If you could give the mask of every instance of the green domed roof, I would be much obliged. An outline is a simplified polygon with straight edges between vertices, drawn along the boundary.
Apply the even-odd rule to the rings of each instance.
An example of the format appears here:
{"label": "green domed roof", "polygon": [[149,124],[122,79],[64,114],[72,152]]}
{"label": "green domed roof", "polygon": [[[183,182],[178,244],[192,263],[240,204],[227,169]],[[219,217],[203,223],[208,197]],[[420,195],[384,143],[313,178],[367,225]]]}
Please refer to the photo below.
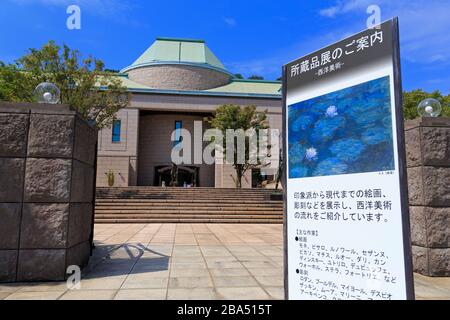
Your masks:
{"label": "green domed roof", "polygon": [[132,69],[153,65],[164,64],[175,64],[190,65],[215,69],[229,74],[229,73],[220,61],[206,45],[203,40],[164,38],[159,37],[132,65],[122,70],[122,72],[126,72]]}

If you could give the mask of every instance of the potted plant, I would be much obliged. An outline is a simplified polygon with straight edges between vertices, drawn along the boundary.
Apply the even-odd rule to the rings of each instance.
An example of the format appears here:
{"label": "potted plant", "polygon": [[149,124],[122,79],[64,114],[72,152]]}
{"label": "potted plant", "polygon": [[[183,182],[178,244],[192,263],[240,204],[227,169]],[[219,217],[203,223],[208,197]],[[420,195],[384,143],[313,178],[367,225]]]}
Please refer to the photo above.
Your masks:
{"label": "potted plant", "polygon": [[113,171],[111,170],[109,170],[107,174],[108,184],[109,187],[113,187],[115,182],[115,176]]}

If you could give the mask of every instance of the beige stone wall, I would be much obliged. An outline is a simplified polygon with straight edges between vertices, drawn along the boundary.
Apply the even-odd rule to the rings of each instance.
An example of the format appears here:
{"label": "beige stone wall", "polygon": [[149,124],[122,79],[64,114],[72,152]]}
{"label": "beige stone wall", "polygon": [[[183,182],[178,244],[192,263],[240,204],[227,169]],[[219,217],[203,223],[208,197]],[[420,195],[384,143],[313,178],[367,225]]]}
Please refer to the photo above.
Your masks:
{"label": "beige stone wall", "polygon": [[131,186],[136,185],[137,181],[136,176],[138,148],[139,114],[139,109],[126,108],[121,110],[117,113],[116,118],[121,120],[121,141],[118,143],[112,143],[112,128],[105,128],[99,132],[98,147],[97,176],[97,186],[108,186],[107,174],[110,169],[115,173],[115,186]]}
{"label": "beige stone wall", "polygon": [[[173,144],[171,140],[171,135],[175,127],[175,121],[180,120],[184,129],[187,129],[191,134],[191,142],[192,150],[194,149],[194,121],[202,121],[203,115],[173,114],[150,114],[146,115],[142,114],[140,121],[139,156],[138,169],[138,185],[154,185],[154,177],[155,166],[172,165],[171,155]],[[192,151],[191,159],[191,165],[200,167],[199,178],[200,187],[214,187],[214,165],[194,164],[194,155]],[[206,124],[203,124],[203,130],[206,130]]]}
{"label": "beige stone wall", "polygon": [[[175,120],[183,120],[183,127],[193,132],[193,120],[202,120],[204,114],[210,114],[219,106],[223,104],[256,105],[259,111],[267,110],[270,127],[282,130],[282,114],[281,101],[277,99],[243,98],[229,97],[193,96],[134,94],[129,108],[119,111],[117,118],[122,120],[121,137],[121,143],[112,143],[112,128],[103,129],[99,134],[99,150],[97,180],[97,186],[107,186],[107,173],[111,168],[115,173],[116,186],[153,185],[154,181],[154,167],[160,165],[167,165],[171,163],[171,156],[172,143],[169,138],[175,125]],[[234,182],[231,176],[235,172],[231,166],[215,166],[201,165],[200,186],[234,187]],[[247,178],[243,182],[244,187],[251,187],[251,172],[247,172]],[[274,174],[277,170],[268,169],[265,174]],[[152,111],[152,114],[145,115],[145,111]]]}
{"label": "beige stone wall", "polygon": [[99,133],[99,155],[104,156],[137,156],[138,140],[139,112],[139,110],[134,108],[126,108],[121,110],[117,113],[116,118],[121,120],[121,139],[120,143],[112,143],[112,129],[111,127],[103,129]]}
{"label": "beige stone wall", "polygon": [[135,69],[128,71],[128,78],[136,82],[153,88],[164,89],[187,90],[204,90],[219,87],[228,84],[230,81],[230,77],[228,74],[210,69],[190,66],[176,65],[155,65]]}
{"label": "beige stone wall", "polygon": [[[235,188],[235,180],[236,174],[235,170],[232,165],[228,164],[215,164],[215,180],[216,178],[215,187],[218,188]],[[245,174],[241,181],[242,185],[242,188],[252,188],[251,171],[252,170],[248,170]]]}
{"label": "beige stone wall", "polygon": [[107,175],[110,169],[114,174],[114,178],[115,182],[113,186],[116,187],[122,187],[129,186],[131,181],[129,178],[130,168],[130,158],[126,156],[98,156],[97,161],[97,186],[108,186],[108,180]]}
{"label": "beige stone wall", "polygon": [[[282,104],[281,99],[267,99],[248,97],[226,97],[204,96],[161,95],[157,94],[151,95],[135,94],[131,103],[132,106],[140,108],[141,110],[164,111],[180,112],[184,111],[199,112],[213,112],[219,106],[224,104],[253,105],[257,106],[257,111],[263,111],[267,110],[270,127],[282,131]],[[216,187],[233,187],[234,183],[228,173],[224,175],[216,167]],[[269,175],[273,175],[277,173],[277,169],[264,169],[265,173]],[[228,178],[224,178],[223,183],[217,181],[222,181],[222,177],[228,175]],[[252,186],[250,181],[249,186]]]}

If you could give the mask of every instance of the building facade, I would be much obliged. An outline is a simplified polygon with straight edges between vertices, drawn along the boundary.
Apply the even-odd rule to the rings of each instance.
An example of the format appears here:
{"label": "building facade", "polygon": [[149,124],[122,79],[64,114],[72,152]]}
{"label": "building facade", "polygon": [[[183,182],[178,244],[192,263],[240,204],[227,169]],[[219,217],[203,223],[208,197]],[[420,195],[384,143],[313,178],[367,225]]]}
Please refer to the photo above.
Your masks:
{"label": "building facade", "polygon": [[[202,40],[194,40],[163,38],[159,38],[131,65],[122,70],[118,76],[133,95],[129,106],[119,111],[112,127],[101,130],[99,136],[97,171],[97,186],[108,186],[108,176],[114,175],[114,186],[160,186],[168,183],[173,172],[171,154],[174,143],[170,137],[175,129],[187,129],[191,134],[193,144],[194,136],[194,123],[212,115],[217,107],[225,104],[250,105],[256,106],[258,111],[267,111],[270,128],[281,130],[282,120],[281,83],[277,81],[244,80],[235,78],[222,64]],[[198,187],[234,187],[234,168],[229,164],[195,164],[192,160],[190,165],[182,165],[178,167],[178,184]],[[248,172],[243,180],[243,187],[257,186],[258,174],[273,177],[276,173],[276,169],[262,169],[258,172]],[[207,130],[207,124],[203,121],[202,130]]]}

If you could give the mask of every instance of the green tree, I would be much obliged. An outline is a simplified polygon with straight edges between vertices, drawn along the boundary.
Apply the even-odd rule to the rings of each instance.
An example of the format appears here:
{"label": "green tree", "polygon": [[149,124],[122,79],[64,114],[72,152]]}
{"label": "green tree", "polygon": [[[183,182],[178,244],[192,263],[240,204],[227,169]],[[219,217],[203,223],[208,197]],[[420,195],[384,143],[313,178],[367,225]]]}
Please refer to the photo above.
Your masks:
{"label": "green tree", "polygon": [[[237,130],[242,129],[245,131],[251,129],[255,130],[256,135],[259,136],[259,130],[269,128],[267,117],[267,111],[261,112],[257,112],[255,106],[248,106],[242,107],[238,105],[229,104],[221,106],[216,109],[214,117],[207,119],[207,122],[214,128],[221,130],[225,136],[227,129]],[[239,163],[237,151],[237,141],[234,141],[234,153],[233,166],[236,172],[235,184],[237,189],[242,187],[242,179],[247,170],[261,166],[260,158],[256,163],[251,163],[249,155],[251,150],[250,138],[246,135],[245,140],[245,157],[243,163]],[[224,155],[227,153],[227,147],[226,139],[224,139],[223,149]]]}
{"label": "green tree", "polygon": [[443,96],[440,91],[434,91],[430,93],[424,91],[419,89],[403,93],[403,103],[404,119],[414,119],[418,117],[417,107],[419,103],[423,100],[427,98],[432,98],[436,99],[441,102],[442,107],[442,111],[441,116],[445,116],[450,117],[450,107],[449,109],[450,101],[450,94],[446,96]]}
{"label": "green tree", "polygon": [[29,102],[33,101],[34,82],[31,77],[27,74],[18,69],[17,65],[7,65],[1,62],[0,63],[0,101],[21,102]]}
{"label": "green tree", "polygon": [[239,73],[238,73],[234,75],[234,78],[239,79],[244,79],[243,75]]}
{"label": "green tree", "polygon": [[262,76],[257,75],[253,75],[249,77],[248,78],[248,79],[253,80],[264,80],[264,77]]}
{"label": "green tree", "polygon": [[99,129],[110,126],[118,110],[125,107],[129,104],[130,96],[119,77],[109,72],[105,72],[103,62],[90,56],[82,60],[80,51],[71,49],[65,45],[61,48],[51,40],[40,49],[30,49],[29,53],[16,61],[16,66],[0,66],[0,99],[7,101],[33,101],[33,90],[40,82],[52,82],[61,90],[61,103],[67,104],[78,112],[86,119],[94,122]]}

